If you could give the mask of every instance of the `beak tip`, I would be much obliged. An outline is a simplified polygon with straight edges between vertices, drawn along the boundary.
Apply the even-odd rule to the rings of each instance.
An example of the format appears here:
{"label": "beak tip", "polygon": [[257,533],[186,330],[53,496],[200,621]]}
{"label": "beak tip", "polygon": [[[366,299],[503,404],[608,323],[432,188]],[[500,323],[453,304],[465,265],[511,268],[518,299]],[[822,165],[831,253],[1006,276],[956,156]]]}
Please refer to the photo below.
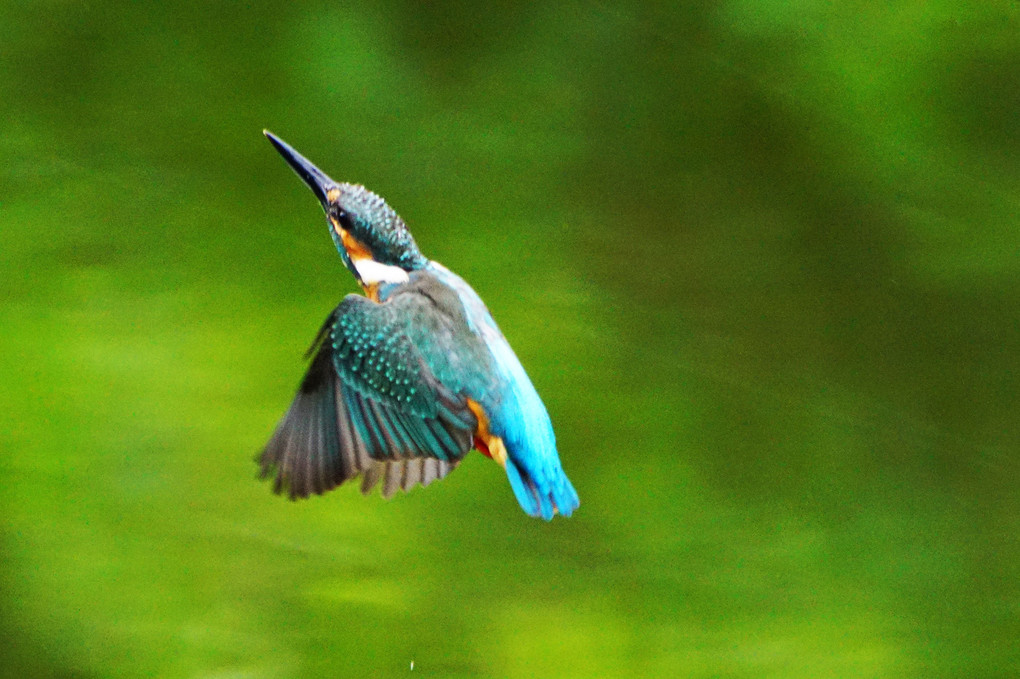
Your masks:
{"label": "beak tip", "polygon": [[280,138],[273,133],[267,129],[263,129],[263,134],[272,144],[275,147],[279,150],[282,150],[284,143]]}
{"label": "beak tip", "polygon": [[336,182],[329,177],[285,142],[267,129],[263,129],[263,133],[291,167],[298,175],[312,190],[321,202],[325,204],[329,189],[336,186]]}

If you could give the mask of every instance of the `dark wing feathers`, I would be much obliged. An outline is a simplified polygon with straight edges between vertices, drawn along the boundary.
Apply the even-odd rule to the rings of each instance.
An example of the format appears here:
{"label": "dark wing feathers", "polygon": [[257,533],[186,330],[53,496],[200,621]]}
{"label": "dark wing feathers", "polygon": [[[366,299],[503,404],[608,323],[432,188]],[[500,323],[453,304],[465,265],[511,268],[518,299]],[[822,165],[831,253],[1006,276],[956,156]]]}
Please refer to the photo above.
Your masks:
{"label": "dark wing feathers", "polygon": [[294,498],[320,494],[360,475],[362,492],[367,493],[381,481],[384,498],[418,484],[426,485],[447,475],[472,446],[477,422],[465,399],[444,386],[430,372],[414,343],[406,335],[400,310],[352,294],[327,319],[309,352],[315,355],[293,401],[259,459],[262,478],[274,477],[274,491]]}
{"label": "dark wing feathers", "polygon": [[335,470],[340,459],[338,421],[335,412],[335,395],[330,357],[320,352],[313,361],[291,405],[265,449],[260,460],[262,467],[261,474],[263,478],[269,476],[272,468],[287,470],[286,474],[278,473],[274,480],[274,491],[278,493],[288,490],[291,496],[306,495],[312,492],[321,492],[337,484],[329,484],[328,479],[336,476]]}

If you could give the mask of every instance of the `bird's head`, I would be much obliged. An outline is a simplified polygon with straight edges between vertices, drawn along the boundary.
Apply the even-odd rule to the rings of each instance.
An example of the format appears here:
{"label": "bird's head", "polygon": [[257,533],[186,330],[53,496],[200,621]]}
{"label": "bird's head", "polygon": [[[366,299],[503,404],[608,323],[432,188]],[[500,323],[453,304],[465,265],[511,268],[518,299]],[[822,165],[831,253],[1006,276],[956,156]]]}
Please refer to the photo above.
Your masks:
{"label": "bird's head", "polygon": [[333,239],[346,265],[366,289],[385,283],[398,283],[408,280],[409,272],[422,268],[427,262],[401,218],[382,198],[362,186],[335,182],[285,142],[268,131],[263,132],[297,174],[309,187],[319,200],[325,212]]}

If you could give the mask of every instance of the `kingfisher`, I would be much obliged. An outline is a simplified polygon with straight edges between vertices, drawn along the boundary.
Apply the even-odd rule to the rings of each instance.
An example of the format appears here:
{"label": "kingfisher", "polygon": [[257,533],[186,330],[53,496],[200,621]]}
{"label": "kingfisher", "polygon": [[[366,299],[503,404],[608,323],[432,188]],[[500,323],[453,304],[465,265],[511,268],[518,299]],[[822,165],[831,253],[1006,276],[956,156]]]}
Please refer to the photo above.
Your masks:
{"label": "kingfisher", "polygon": [[362,493],[369,494],[380,481],[384,498],[446,477],[473,448],[502,465],[519,506],[529,515],[549,520],[557,513],[568,516],[579,506],[579,497],[561,465],[549,415],[533,384],[479,295],[459,276],[422,254],[403,220],[381,197],[362,186],[334,181],[284,141],[267,130],[263,133],[321,203],[332,238],[344,263],[360,285],[365,295],[348,294],[324,321],[305,357],[312,359],[294,399],[259,458],[260,478],[273,478],[273,490],[295,499],[325,492],[360,476]]}

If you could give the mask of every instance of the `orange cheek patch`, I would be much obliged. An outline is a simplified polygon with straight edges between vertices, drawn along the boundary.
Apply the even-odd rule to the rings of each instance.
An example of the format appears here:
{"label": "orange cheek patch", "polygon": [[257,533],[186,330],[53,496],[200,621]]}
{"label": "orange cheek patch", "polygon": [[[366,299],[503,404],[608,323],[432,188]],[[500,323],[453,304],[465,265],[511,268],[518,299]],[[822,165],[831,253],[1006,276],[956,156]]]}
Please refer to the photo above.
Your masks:
{"label": "orange cheek patch", "polygon": [[341,241],[350,256],[352,260],[365,259],[371,259],[371,254],[367,247],[358,241],[345,229],[340,224],[336,219],[330,217],[329,220],[336,234],[340,236]]}
{"label": "orange cheek patch", "polygon": [[[330,217],[329,220],[334,230],[340,237],[342,244],[353,262],[365,259],[371,259],[371,253],[363,244],[358,241],[345,229],[340,225],[338,221]],[[378,291],[378,285],[364,285],[363,283],[362,287],[368,297],[374,301],[379,302]]]}
{"label": "orange cheek patch", "polygon": [[364,259],[371,259],[371,254],[368,248],[351,236],[349,232],[341,228],[340,233],[342,241],[349,254],[353,260]]}

